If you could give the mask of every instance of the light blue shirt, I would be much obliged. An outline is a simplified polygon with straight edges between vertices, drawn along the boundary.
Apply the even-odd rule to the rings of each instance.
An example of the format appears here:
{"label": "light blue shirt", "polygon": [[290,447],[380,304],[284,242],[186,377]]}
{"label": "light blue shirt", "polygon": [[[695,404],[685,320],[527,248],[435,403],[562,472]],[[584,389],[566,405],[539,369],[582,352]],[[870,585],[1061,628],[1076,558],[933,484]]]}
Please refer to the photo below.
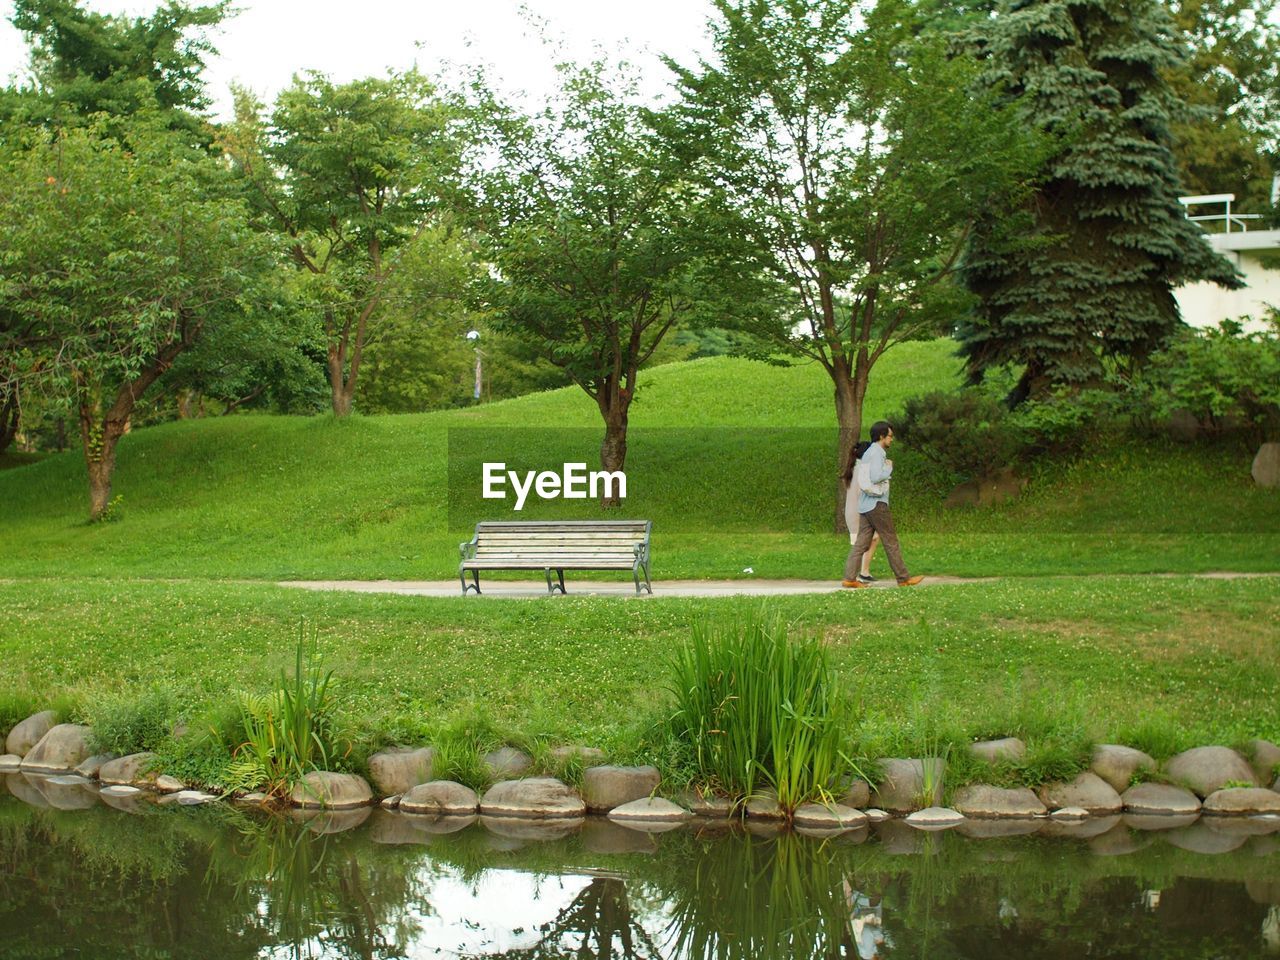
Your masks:
{"label": "light blue shirt", "polygon": [[[862,456],[861,462],[867,466],[870,482],[874,484],[889,480],[892,474],[892,466],[886,462],[887,458],[884,448],[878,443],[873,443]],[[877,504],[881,503],[888,504],[889,495],[887,487],[885,493],[880,495],[871,494],[864,490],[859,490],[858,511],[862,515],[874,509]]]}

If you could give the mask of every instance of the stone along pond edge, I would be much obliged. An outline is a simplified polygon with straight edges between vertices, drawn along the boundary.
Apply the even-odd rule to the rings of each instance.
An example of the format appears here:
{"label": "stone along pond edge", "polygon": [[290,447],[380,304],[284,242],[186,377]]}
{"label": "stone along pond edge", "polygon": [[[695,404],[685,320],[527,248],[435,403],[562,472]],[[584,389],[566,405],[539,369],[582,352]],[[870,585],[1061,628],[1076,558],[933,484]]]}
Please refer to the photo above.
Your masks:
{"label": "stone along pond edge", "polygon": [[[1089,769],[1068,782],[1010,788],[977,783],[956,789],[950,807],[942,807],[946,765],[945,758],[883,758],[877,765],[882,776],[876,784],[854,779],[833,802],[803,804],[789,815],[767,791],[742,803],[690,790],[662,796],[661,773],[653,766],[611,766],[599,749],[561,746],[550,753],[557,763],[576,759],[584,768],[580,790],[549,776],[529,776],[534,761],[520,750],[504,746],[482,758],[494,784],[482,795],[460,783],[432,778],[436,750],[429,746],[388,748],[368,758],[369,779],[353,774],[314,770],[292,789],[286,803],[301,810],[356,811],[378,804],[417,818],[546,821],[579,821],[591,814],[642,832],[670,828],[688,821],[740,817],[763,824],[836,834],[898,817],[920,830],[945,829],[983,821],[1018,821],[1050,824],[1049,832],[1089,834],[1085,821],[1121,816],[1137,829],[1169,829],[1205,817],[1251,819],[1259,830],[1280,829],[1280,747],[1264,739],[1249,743],[1250,759],[1228,747],[1213,745],[1186,750],[1161,765],[1143,751],[1119,745],[1097,745]],[[8,732],[0,765],[12,793],[38,806],[75,806],[80,797],[120,805],[148,797],[185,806],[230,799],[240,803],[274,805],[280,801],[260,792],[222,796],[193,788],[157,769],[155,755],[144,753],[120,757],[91,754],[91,730],[84,725],[58,724],[52,710],[30,716]],[[1022,759],[1027,747],[1016,737],[971,744],[973,756],[993,764]]]}

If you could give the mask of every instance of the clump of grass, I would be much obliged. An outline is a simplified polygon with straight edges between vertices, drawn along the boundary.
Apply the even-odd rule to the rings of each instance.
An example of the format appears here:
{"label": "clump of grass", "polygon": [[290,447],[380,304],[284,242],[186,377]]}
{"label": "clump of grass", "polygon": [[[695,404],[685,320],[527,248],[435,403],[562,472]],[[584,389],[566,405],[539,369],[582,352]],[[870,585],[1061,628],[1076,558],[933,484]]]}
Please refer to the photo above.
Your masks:
{"label": "clump of grass", "polygon": [[90,709],[89,722],[93,732],[94,747],[98,752],[124,755],[142,752],[155,752],[171,737],[174,723],[177,718],[179,700],[174,691],[168,687],[158,686],[147,691],[140,697],[129,695],[105,696]]}
{"label": "clump of grass", "polygon": [[782,618],[760,611],[728,624],[696,623],[689,640],[671,659],[669,686],[677,705],[669,724],[674,738],[691,746],[694,766],[702,782],[740,798],[760,794],[762,787],[772,787],[782,808],[789,810],[810,799],[829,799],[836,784],[851,773],[852,764],[843,750],[844,728],[850,710],[839,692],[826,647],[814,636],[790,637]]}
{"label": "clump of grass", "polygon": [[26,693],[0,692],[0,747],[7,735],[16,725],[31,716],[45,710],[53,710],[59,722],[66,722],[81,717],[82,711],[80,703],[72,697],[65,695],[57,696],[51,700]]}
{"label": "clump of grass", "polygon": [[283,793],[314,769],[332,769],[349,751],[341,745],[335,722],[336,705],[332,685],[333,671],[324,671],[315,663],[317,635],[313,632],[308,645],[305,626],[301,626],[295,654],[295,665],[292,677],[282,671],[274,689],[264,696],[241,695],[240,706],[244,742],[237,748],[233,762],[226,769],[231,788],[266,786],[271,793]]}

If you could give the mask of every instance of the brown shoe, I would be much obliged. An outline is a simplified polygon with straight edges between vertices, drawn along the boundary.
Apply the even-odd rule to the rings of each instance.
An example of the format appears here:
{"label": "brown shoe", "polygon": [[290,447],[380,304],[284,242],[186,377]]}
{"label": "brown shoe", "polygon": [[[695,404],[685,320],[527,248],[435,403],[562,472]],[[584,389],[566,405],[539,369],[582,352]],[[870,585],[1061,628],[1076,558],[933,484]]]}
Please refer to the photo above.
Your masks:
{"label": "brown shoe", "polygon": [[898,587],[913,587],[921,583],[924,579],[923,575],[917,575],[898,582]]}
{"label": "brown shoe", "polygon": [[842,587],[847,588],[867,588],[869,585],[856,580],[842,580]]}

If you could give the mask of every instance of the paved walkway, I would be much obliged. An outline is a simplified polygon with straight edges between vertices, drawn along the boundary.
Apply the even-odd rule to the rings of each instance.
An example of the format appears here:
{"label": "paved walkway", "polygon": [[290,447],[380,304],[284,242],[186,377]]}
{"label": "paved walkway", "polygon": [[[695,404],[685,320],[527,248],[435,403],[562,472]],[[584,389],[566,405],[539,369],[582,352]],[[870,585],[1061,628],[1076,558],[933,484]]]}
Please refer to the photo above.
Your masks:
{"label": "paved walkway", "polygon": [[[679,580],[654,582],[653,587],[655,596],[678,597],[710,597],[752,595],[764,596],[842,592],[840,581],[826,580],[786,580],[740,579],[736,580]],[[280,586],[324,591],[328,590],[444,597],[461,597],[461,584],[455,579],[447,581],[337,581],[283,581]],[[482,597],[522,597],[547,596],[546,580],[481,580]],[[630,581],[612,582],[574,580],[570,577],[567,581],[570,596],[636,597],[634,586]],[[995,578],[968,579],[948,576],[927,576],[920,586],[989,582]],[[872,588],[896,588],[893,580],[880,580]]]}
{"label": "paved walkway", "polygon": [[[675,580],[654,582],[654,595],[670,597],[766,596],[846,592],[838,580],[763,579],[736,579],[732,580]],[[280,581],[279,586],[319,591],[339,591],[445,597],[461,597],[461,587],[458,579],[429,581],[355,580]],[[482,597],[510,598],[548,596],[545,580],[481,580]],[[631,581],[601,581],[575,580],[570,576],[567,581],[570,596],[636,597]],[[1158,573],[1150,574],[1116,574],[1111,576],[1174,578],[1230,579],[1280,576],[1270,572],[1255,573],[1215,571],[1189,574]],[[947,585],[991,583],[1001,578],[993,577],[971,578],[940,575],[926,576],[920,587]],[[877,581],[872,589],[896,589],[896,584],[890,579]]]}

